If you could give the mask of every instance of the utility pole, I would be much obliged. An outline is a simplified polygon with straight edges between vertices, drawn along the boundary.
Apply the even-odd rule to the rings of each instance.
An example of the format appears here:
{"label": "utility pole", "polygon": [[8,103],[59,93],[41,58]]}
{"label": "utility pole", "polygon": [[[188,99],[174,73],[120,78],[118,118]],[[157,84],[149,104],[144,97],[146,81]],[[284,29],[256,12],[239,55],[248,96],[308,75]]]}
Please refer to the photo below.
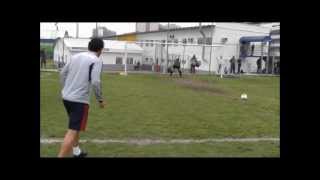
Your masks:
{"label": "utility pole", "polygon": [[98,22],[96,22],[96,37],[98,37]]}
{"label": "utility pole", "polygon": [[213,35],[214,27],[214,23],[212,23],[211,39],[211,42],[210,55],[209,70],[209,76],[211,73],[211,60],[212,56],[213,44]]}
{"label": "utility pole", "polygon": [[76,38],[79,38],[79,23],[76,23]]}
{"label": "utility pole", "polygon": [[167,35],[166,40],[167,50],[166,61],[166,65],[164,69],[163,68],[163,73],[166,73],[166,71],[168,68],[168,61],[169,57],[168,50],[168,41],[169,37],[168,39],[169,33],[169,23],[168,21],[167,30]]}
{"label": "utility pole", "polygon": [[58,31],[59,31],[58,27],[58,23],[55,23],[56,29],[55,34],[55,38],[58,38]]}
{"label": "utility pole", "polygon": [[127,75],[127,42],[125,42],[125,49],[124,47],[125,51],[124,61],[125,63],[125,75]]}

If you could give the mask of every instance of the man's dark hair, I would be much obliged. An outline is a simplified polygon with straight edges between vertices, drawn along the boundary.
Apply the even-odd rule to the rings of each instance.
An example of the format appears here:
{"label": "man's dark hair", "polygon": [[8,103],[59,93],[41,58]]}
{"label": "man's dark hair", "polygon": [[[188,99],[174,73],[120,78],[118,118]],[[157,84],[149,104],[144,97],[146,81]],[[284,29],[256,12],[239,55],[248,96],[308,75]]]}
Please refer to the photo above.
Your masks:
{"label": "man's dark hair", "polygon": [[95,38],[91,39],[91,40],[88,45],[88,49],[91,51],[97,52],[102,49],[104,48],[104,43],[102,39],[98,38]]}

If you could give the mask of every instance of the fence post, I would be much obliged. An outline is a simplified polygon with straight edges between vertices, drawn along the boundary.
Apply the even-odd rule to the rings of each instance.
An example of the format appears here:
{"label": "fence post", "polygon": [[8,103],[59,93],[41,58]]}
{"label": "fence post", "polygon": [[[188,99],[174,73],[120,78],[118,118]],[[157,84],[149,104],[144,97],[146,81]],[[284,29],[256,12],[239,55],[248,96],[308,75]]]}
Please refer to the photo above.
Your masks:
{"label": "fence post", "polygon": [[125,75],[127,75],[127,42],[125,42],[125,54],[124,58],[125,64]]}

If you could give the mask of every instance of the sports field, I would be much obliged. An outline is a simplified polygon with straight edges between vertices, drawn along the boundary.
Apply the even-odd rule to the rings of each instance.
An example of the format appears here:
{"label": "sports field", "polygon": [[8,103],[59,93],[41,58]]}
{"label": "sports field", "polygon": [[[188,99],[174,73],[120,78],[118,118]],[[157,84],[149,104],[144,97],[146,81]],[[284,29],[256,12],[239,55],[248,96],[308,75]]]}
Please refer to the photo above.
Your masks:
{"label": "sports field", "polygon": [[[186,75],[182,78],[170,78],[166,75],[146,74],[130,74],[126,76],[102,73],[103,92],[107,102],[107,106],[104,110],[99,108],[92,93],[87,130],[80,136],[84,141],[80,146],[89,152],[89,157],[280,157],[280,144],[279,140],[280,128],[280,77],[261,77],[221,78],[205,75]],[[41,86],[41,140],[62,140],[67,127],[67,116],[61,98],[58,72],[41,72],[40,82]],[[54,143],[41,143],[41,157],[56,157],[60,147],[60,142]],[[247,101],[240,100],[241,93],[247,93],[248,97]]]}

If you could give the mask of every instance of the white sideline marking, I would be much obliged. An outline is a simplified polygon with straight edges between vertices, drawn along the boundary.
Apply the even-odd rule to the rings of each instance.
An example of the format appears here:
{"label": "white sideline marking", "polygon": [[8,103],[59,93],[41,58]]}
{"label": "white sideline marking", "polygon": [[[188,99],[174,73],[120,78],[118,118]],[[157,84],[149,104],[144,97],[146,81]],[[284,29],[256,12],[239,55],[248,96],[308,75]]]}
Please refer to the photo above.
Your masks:
{"label": "white sideline marking", "polygon": [[[80,140],[80,143],[87,143],[104,144],[111,143],[132,144],[143,145],[154,144],[183,144],[198,143],[219,142],[253,142],[268,141],[272,141],[277,142],[281,140],[278,138],[222,138],[220,139],[173,139],[169,140],[159,139],[92,139]],[[52,138],[49,139],[43,138],[39,140],[41,144],[47,144],[62,143],[64,139]]]}
{"label": "white sideline marking", "polygon": [[40,71],[45,72],[60,72],[56,69],[40,69]]}

